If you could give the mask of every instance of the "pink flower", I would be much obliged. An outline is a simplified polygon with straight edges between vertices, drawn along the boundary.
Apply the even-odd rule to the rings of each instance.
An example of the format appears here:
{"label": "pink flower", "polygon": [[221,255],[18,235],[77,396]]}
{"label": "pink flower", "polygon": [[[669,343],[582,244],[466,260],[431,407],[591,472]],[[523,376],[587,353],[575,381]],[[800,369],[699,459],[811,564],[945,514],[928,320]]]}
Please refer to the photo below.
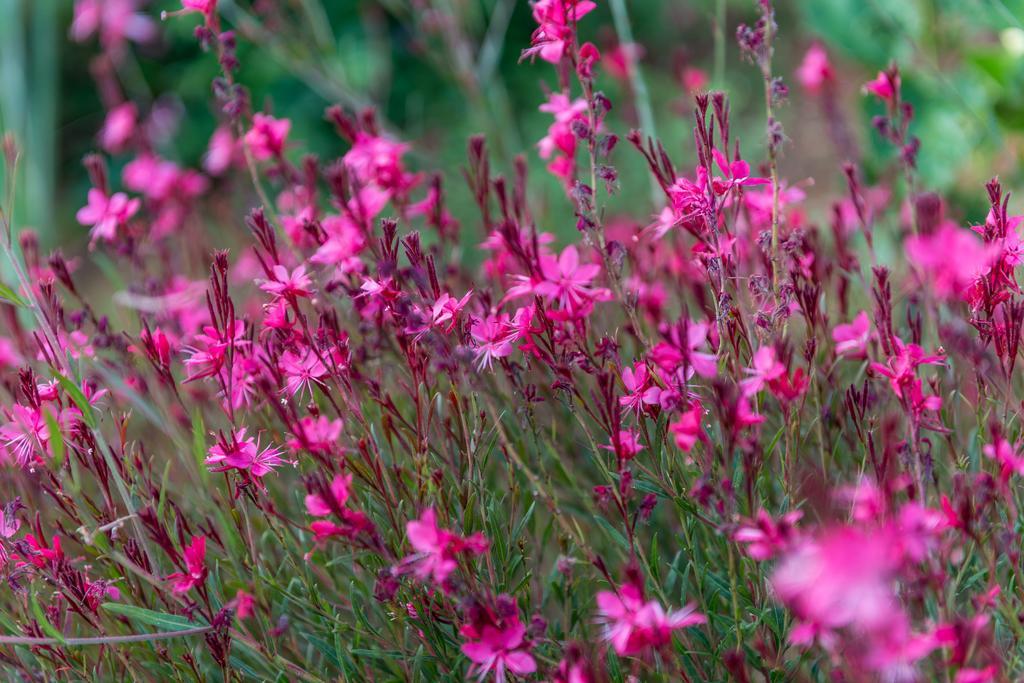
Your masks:
{"label": "pink flower", "polygon": [[183,11],[188,12],[199,12],[206,16],[211,16],[216,10],[217,4],[217,0],[181,0]]}
{"label": "pink flower", "polygon": [[707,323],[683,319],[669,329],[666,341],[658,343],[651,352],[651,359],[666,372],[673,373],[683,365],[686,369],[686,380],[694,373],[709,380],[717,375],[717,359],[715,355],[697,350],[706,345],[710,328]]}
{"label": "pink flower", "polygon": [[828,83],[834,82],[835,74],[824,46],[820,42],[815,42],[808,49],[796,73],[797,81],[810,93],[817,93]]}
{"label": "pink flower", "polygon": [[871,363],[871,370],[890,379],[890,384],[896,396],[902,398],[904,394],[904,389],[912,385],[916,377],[916,370],[921,365],[938,365],[944,362],[944,355],[926,355],[921,347],[914,344],[906,344],[896,337],[893,341],[896,348],[896,354],[889,358],[884,365],[879,363]]}
{"label": "pink flower", "polygon": [[490,368],[494,359],[507,357],[514,349],[514,343],[518,337],[517,331],[512,325],[508,314],[492,314],[484,318],[475,320],[470,329],[476,357],[477,369]]}
{"label": "pink flower", "polygon": [[623,429],[618,431],[616,435],[609,439],[609,443],[600,447],[605,449],[614,452],[620,460],[630,460],[643,450],[644,446],[639,439],[639,435],[636,431]]}
{"label": "pink flower", "polygon": [[9,552],[4,540],[13,537],[20,527],[21,523],[17,516],[17,512],[23,507],[19,498],[15,498],[14,500],[0,507],[0,570],[3,570],[9,559]]}
{"label": "pink flower", "polygon": [[774,346],[765,346],[758,349],[753,358],[753,367],[744,370],[750,376],[740,383],[744,396],[752,396],[760,392],[766,385],[786,375],[786,366],[777,360]]}
{"label": "pink flower", "polygon": [[526,676],[536,671],[536,663],[529,651],[529,646],[523,644],[526,628],[517,617],[501,628],[490,625],[484,626],[478,638],[465,642],[461,647],[463,654],[473,662],[468,672],[468,676],[476,676],[478,681],[482,681],[488,674],[493,672],[497,683],[504,683],[507,679],[507,672],[519,676]]}
{"label": "pink flower", "polygon": [[990,683],[998,679],[999,668],[995,665],[990,665],[983,669],[971,668],[963,668],[958,671],[954,679],[954,683]]}
{"label": "pink flower", "polygon": [[0,369],[20,366],[24,361],[22,356],[17,349],[14,343],[9,339],[5,337],[0,337]]}
{"label": "pink flower", "polygon": [[707,73],[698,67],[690,66],[686,66],[682,71],[680,78],[683,87],[689,94],[694,95],[707,89],[710,80]]}
{"label": "pink flower", "polygon": [[548,101],[540,106],[538,110],[554,115],[554,121],[549,127],[546,135],[537,143],[539,158],[550,161],[548,169],[552,174],[561,179],[566,186],[570,187],[573,181],[575,158],[578,140],[573,128],[573,123],[577,121],[588,123],[586,101],[580,97],[572,101],[565,93],[555,92],[550,95]]}
{"label": "pink flower", "polygon": [[288,441],[288,446],[294,451],[307,449],[313,452],[328,454],[336,450],[338,441],[344,428],[344,424],[341,418],[330,419],[323,415],[315,418],[308,415],[299,420],[299,432]]}
{"label": "pink flower", "polygon": [[803,513],[798,509],[785,514],[777,521],[764,510],[759,510],[755,518],[745,523],[732,535],[735,542],[748,544],[746,550],[748,556],[761,561],[769,559],[780,553],[787,551],[798,538],[798,532],[795,525],[802,517]]}
{"label": "pink flower", "polygon": [[120,59],[124,52],[126,42],[130,40],[139,43],[144,43],[154,38],[157,34],[156,28],[152,20],[144,14],[136,12],[136,0],[77,0],[74,9],[74,16],[70,31],[71,38],[78,42],[83,42],[97,32],[102,46],[116,59]]}
{"label": "pink flower", "polygon": [[330,486],[330,498],[317,494],[308,494],[305,498],[305,504],[308,514],[318,517],[327,516],[344,508],[349,498],[352,479],[352,474],[346,475],[337,475],[333,480]]}
{"label": "pink flower", "polygon": [[253,127],[244,135],[244,141],[257,161],[261,161],[281,157],[284,151],[286,139],[291,127],[290,119],[278,119],[262,113],[256,113],[253,117]]}
{"label": "pink flower", "polygon": [[647,366],[642,363],[636,363],[633,368],[627,367],[622,370],[622,381],[627,394],[619,398],[619,404],[625,408],[631,409],[639,413],[644,406],[643,398],[650,380]]}
{"label": "pink flower", "polygon": [[892,71],[880,71],[874,80],[868,82],[862,87],[865,93],[872,94],[884,101],[890,101],[894,99],[900,90],[900,78],[898,72]]}
{"label": "pink flower", "polygon": [[589,287],[591,281],[599,274],[601,267],[597,264],[580,264],[578,253],[574,245],[570,245],[565,249],[557,260],[550,256],[541,256],[541,268],[544,280],[535,285],[533,292],[557,303],[561,309],[574,312],[583,310],[587,304],[599,300],[608,300],[611,296],[607,289]]}
{"label": "pink flower", "polygon": [[572,41],[575,23],[596,8],[596,3],[589,0],[536,0],[533,4],[533,17],[538,25],[531,38],[531,47],[524,50],[521,58],[533,57],[539,55],[543,60],[556,64],[561,60]]}
{"label": "pink flower", "polygon": [[247,428],[243,427],[233,433],[230,441],[221,436],[219,442],[210,448],[205,464],[212,467],[212,471],[219,472],[237,470],[258,482],[264,476],[283,463],[280,450],[270,447],[261,449],[258,439],[247,436]]}
{"label": "pink flower", "polygon": [[440,328],[446,334],[450,334],[455,328],[460,313],[474,292],[470,290],[461,299],[456,299],[446,292],[442,293],[437,299],[431,309],[431,326]]}
{"label": "pink flower", "polygon": [[290,350],[283,353],[279,362],[280,369],[285,376],[285,390],[293,396],[301,391],[307,392],[312,396],[314,384],[324,386],[323,378],[328,375],[328,371],[315,351],[310,348],[304,348],[300,354]]}
{"label": "pink flower", "polygon": [[236,593],[236,596],[227,604],[235,610],[235,615],[237,619],[243,620],[248,618],[254,614],[256,605],[254,596],[243,590],[239,589]]}
{"label": "pink flower", "polygon": [[408,522],[406,528],[409,541],[416,552],[402,560],[399,571],[403,572],[408,571],[421,581],[433,580],[437,585],[444,588],[450,575],[454,572],[458,565],[457,558],[458,554],[469,554],[480,555],[487,551],[489,544],[481,533],[465,538],[438,526],[433,508],[427,508],[419,519]]}
{"label": "pink flower", "polygon": [[985,444],[982,450],[985,456],[992,459],[999,464],[1001,472],[1001,480],[1004,484],[1008,481],[1011,474],[1024,475],[1024,455],[1019,454],[1019,446],[1014,446],[1001,436],[996,435],[992,444]]}
{"label": "pink flower", "polygon": [[794,613],[799,622],[789,637],[794,643],[807,643],[816,636],[830,637],[835,628],[853,627],[862,633],[879,631],[894,623],[903,623],[905,617],[896,598],[894,580],[900,556],[893,552],[888,533],[863,531],[852,527],[844,527],[825,532],[819,539],[805,541],[785,556],[772,576],[772,583],[780,598]]}
{"label": "pink flower", "polygon": [[193,536],[189,545],[184,548],[183,553],[186,567],[186,571],[173,573],[166,578],[174,582],[173,591],[178,594],[185,594],[195,587],[203,584],[207,575],[207,570],[205,562],[206,554],[206,536]]}
{"label": "pink flower", "polygon": [[908,260],[925,278],[936,296],[946,299],[964,296],[971,285],[991,267],[999,254],[999,244],[984,244],[968,231],[951,224],[943,224],[932,235],[914,235],[906,240],[905,247]]}
{"label": "pink flower", "polygon": [[701,422],[703,415],[703,409],[699,403],[693,403],[689,409],[681,413],[677,420],[669,425],[669,431],[674,435],[676,445],[685,452],[690,452],[698,440],[706,441],[707,437],[704,433]]}
{"label": "pink flower", "polygon": [[138,210],[141,203],[139,199],[130,199],[126,194],[118,192],[108,198],[101,189],[93,188],[88,191],[88,203],[75,214],[79,223],[91,228],[90,233],[92,238],[90,246],[101,238],[109,242],[114,240],[119,227],[123,226]]}
{"label": "pink flower", "polygon": [[319,546],[332,537],[340,537],[350,539],[356,538],[359,534],[373,529],[372,522],[361,512],[347,508],[347,504],[351,496],[352,474],[339,474],[334,477],[329,486],[318,492],[312,492],[305,497],[305,504],[308,514],[315,517],[333,517],[336,521],[324,519],[312,522],[310,527],[314,534],[315,543]]}
{"label": "pink flower", "polygon": [[764,185],[770,183],[770,179],[751,176],[749,164],[741,159],[737,159],[731,162],[717,149],[713,149],[712,153],[715,163],[723,174],[725,178],[713,177],[712,182],[712,187],[716,195],[724,195],[734,188],[743,186]]}
{"label": "pink flower", "polygon": [[17,464],[24,467],[32,460],[34,455],[45,451],[45,446],[49,437],[47,426],[41,410],[28,407],[18,404],[13,404],[10,409],[10,420],[0,428],[0,436],[6,449],[13,455]]}
{"label": "pink flower", "polygon": [[638,655],[651,648],[659,648],[669,644],[674,630],[704,623],[707,619],[691,605],[667,614],[657,601],[644,601],[641,590],[633,584],[624,584],[617,593],[609,591],[599,592],[596,597],[601,621],[604,625],[604,639],[610,642],[616,653],[621,656]]}
{"label": "pink flower", "polygon": [[235,320],[231,331],[223,333],[214,326],[204,326],[202,333],[195,335],[194,340],[202,348],[190,347],[186,349],[190,356],[184,362],[188,372],[187,382],[217,375],[221,370],[226,362],[228,350],[249,346],[251,342],[245,338],[245,323],[241,320]]}
{"label": "pink flower", "polygon": [[16,566],[22,567],[30,564],[37,568],[44,568],[61,562],[65,558],[59,536],[55,535],[51,537],[50,544],[47,544],[45,537],[41,535],[37,538],[35,534],[27,533],[23,539],[27,545],[27,553],[23,556],[12,552],[11,557],[15,562]]}
{"label": "pink flower", "polygon": [[222,125],[215,130],[210,139],[207,151],[203,158],[203,169],[212,176],[219,176],[226,172],[234,162],[237,156],[238,146],[231,129],[229,125]]}
{"label": "pink flower", "polygon": [[276,297],[292,299],[300,297],[309,298],[312,293],[312,281],[306,273],[305,265],[298,265],[290,274],[285,266],[276,264],[273,268],[273,280],[263,280],[259,285],[261,289],[270,293]]}
{"label": "pink flower", "polygon": [[374,184],[389,194],[405,190],[416,182],[416,178],[406,173],[403,166],[402,158],[410,147],[407,143],[396,141],[384,136],[358,132],[352,146],[342,159],[343,163],[353,173],[360,184]]}
{"label": "pink flower", "polygon": [[851,324],[839,324],[832,330],[832,337],[835,343],[835,351],[837,355],[853,358],[864,358],[867,353],[867,347],[872,335],[872,327],[870,318],[866,312],[861,311]]}
{"label": "pink flower", "polygon": [[111,109],[108,113],[99,135],[101,147],[106,151],[112,153],[120,153],[135,133],[138,113],[136,105],[132,102],[125,102]]}

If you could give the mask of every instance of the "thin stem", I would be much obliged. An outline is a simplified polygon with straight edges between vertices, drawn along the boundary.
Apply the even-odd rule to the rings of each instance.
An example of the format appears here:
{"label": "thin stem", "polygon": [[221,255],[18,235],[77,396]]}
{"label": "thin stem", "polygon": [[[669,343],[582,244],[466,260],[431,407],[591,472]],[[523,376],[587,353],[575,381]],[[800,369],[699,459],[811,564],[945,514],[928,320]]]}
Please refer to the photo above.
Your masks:
{"label": "thin stem", "polygon": [[[638,55],[630,55],[626,52],[626,64],[627,74],[633,93],[640,125],[646,135],[658,139],[650,96],[645,79],[638,63]],[[610,7],[616,32],[619,38],[620,47],[625,50],[627,46],[635,45],[625,0],[610,0]],[[651,196],[655,206],[661,206],[665,199],[656,178],[651,175]],[[718,47],[716,32],[716,52]],[[724,38],[722,42],[724,56]]]}
{"label": "thin stem", "polygon": [[214,627],[211,624],[188,629],[141,634],[76,638],[66,638],[62,640],[50,637],[0,636],[0,645],[15,645],[46,646],[50,645],[71,646],[109,645],[114,644],[152,641],[197,635],[211,631]]}

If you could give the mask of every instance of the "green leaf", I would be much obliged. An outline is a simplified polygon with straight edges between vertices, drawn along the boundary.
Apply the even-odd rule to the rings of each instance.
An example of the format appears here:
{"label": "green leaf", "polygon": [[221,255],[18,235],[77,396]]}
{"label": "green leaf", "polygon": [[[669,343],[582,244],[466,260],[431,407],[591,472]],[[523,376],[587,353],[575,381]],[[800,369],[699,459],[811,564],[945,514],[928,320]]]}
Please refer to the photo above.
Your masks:
{"label": "green leaf", "polygon": [[204,621],[191,621],[183,616],[153,611],[143,608],[124,604],[107,602],[101,605],[104,610],[124,616],[134,621],[157,627],[166,631],[174,631],[190,629],[206,625]]}
{"label": "green leaf", "polygon": [[79,387],[71,380],[59,373],[56,373],[56,378],[70,398],[80,410],[82,414],[83,420],[90,429],[96,429],[97,425],[96,417],[94,412],[92,406]]}
{"label": "green leaf", "polygon": [[207,448],[204,423],[201,411],[197,409],[193,412],[192,423],[192,451],[196,464],[204,483],[209,480],[209,471],[205,463]]}
{"label": "green leaf", "polygon": [[48,409],[43,411],[44,418],[48,434],[48,441],[52,455],[52,463],[55,470],[60,468],[64,462],[65,458],[65,447],[64,438],[59,424],[51,410]]}
{"label": "green leaf", "polygon": [[25,307],[28,305],[26,301],[19,296],[13,289],[2,283],[0,283],[0,299],[1,299],[13,305],[20,307]]}
{"label": "green leaf", "polygon": [[30,599],[31,607],[34,616],[38,624],[44,633],[49,636],[56,639],[59,643],[64,644],[64,636],[57,628],[50,623],[41,607],[38,603],[35,593],[33,592]]}

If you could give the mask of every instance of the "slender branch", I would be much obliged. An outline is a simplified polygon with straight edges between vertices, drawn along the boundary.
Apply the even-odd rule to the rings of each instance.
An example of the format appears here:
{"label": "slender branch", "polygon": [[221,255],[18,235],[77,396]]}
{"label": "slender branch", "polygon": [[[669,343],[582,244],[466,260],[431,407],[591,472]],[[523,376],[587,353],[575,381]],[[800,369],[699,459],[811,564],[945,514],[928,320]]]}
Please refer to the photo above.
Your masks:
{"label": "slender branch", "polygon": [[50,637],[8,636],[0,636],[0,645],[17,645],[40,646],[58,645],[65,646],[82,646],[105,645],[162,640],[203,634],[214,629],[211,624],[197,627],[175,631],[167,631],[152,633],[110,636],[59,639]]}

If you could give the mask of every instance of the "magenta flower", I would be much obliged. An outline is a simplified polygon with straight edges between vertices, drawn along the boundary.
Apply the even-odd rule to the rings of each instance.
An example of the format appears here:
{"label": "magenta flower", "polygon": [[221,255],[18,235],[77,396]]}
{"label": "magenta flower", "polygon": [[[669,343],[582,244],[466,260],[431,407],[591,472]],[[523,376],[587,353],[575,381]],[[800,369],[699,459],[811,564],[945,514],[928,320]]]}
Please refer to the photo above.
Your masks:
{"label": "magenta flower", "polygon": [[579,312],[594,301],[611,299],[611,293],[606,289],[589,287],[590,283],[601,271],[599,264],[580,264],[579,255],[575,246],[569,245],[556,261],[553,256],[541,256],[541,269],[544,279],[533,287],[535,293],[557,303],[561,309],[572,312]]}
{"label": "magenta flower", "polygon": [[830,62],[827,51],[821,43],[815,42],[810,46],[805,54],[801,63],[796,72],[797,81],[810,93],[818,93],[825,85],[834,81],[835,77],[834,70]]}
{"label": "magenta flower", "polygon": [[203,169],[212,176],[219,176],[225,173],[235,162],[239,152],[237,142],[229,125],[222,125],[217,128],[211,136],[206,153],[203,158]]}
{"label": "magenta flower", "polygon": [[575,23],[596,8],[596,3],[590,0],[536,0],[533,4],[533,17],[538,25],[531,38],[531,47],[523,50],[521,58],[540,56],[543,60],[556,64],[561,60],[572,43]]}
{"label": "magenta flower", "polygon": [[189,545],[184,548],[183,552],[186,568],[184,572],[177,572],[168,576],[166,580],[173,581],[173,591],[178,594],[184,594],[196,587],[203,584],[207,575],[207,569],[205,561],[206,555],[206,536],[193,536]]}
{"label": "magenta flower", "polygon": [[786,375],[786,366],[777,360],[774,346],[765,346],[758,349],[753,358],[753,367],[743,370],[749,376],[741,382],[741,387],[745,396],[752,396],[760,392],[767,385]]}
{"label": "magenta flower", "polygon": [[209,449],[205,464],[212,467],[212,471],[219,472],[237,470],[258,483],[261,478],[283,463],[280,450],[272,447],[261,448],[257,438],[247,436],[247,428],[243,427],[232,433],[230,441],[222,436],[217,443]]}
{"label": "magenta flower", "polygon": [[286,140],[291,127],[291,121],[287,119],[278,119],[262,113],[256,113],[253,117],[253,127],[244,135],[244,141],[257,161],[262,161],[282,157],[285,147]]}
{"label": "magenta flower", "polygon": [[512,353],[518,335],[507,314],[492,314],[484,318],[475,320],[470,328],[471,336],[475,343],[474,348],[478,370],[491,367],[494,358],[504,358]]}
{"label": "magenta flower", "polygon": [[629,460],[633,458],[643,450],[644,446],[639,439],[639,433],[633,430],[623,429],[609,439],[609,442],[600,447],[615,453],[620,460]]}
{"label": "magenta flower", "polygon": [[712,154],[715,162],[725,178],[713,177],[712,182],[712,187],[716,195],[724,195],[736,187],[763,185],[771,183],[769,179],[751,176],[749,164],[741,159],[737,159],[731,162],[717,149],[713,149]]}
{"label": "magenta flower", "polygon": [[796,524],[802,517],[803,513],[798,509],[785,514],[776,521],[763,509],[758,511],[755,518],[746,522],[732,535],[735,542],[748,544],[746,550],[748,556],[761,561],[770,559],[780,553],[787,551],[799,538]]}
{"label": "magenta flower", "polygon": [[874,363],[870,366],[872,370],[889,379],[891,387],[896,395],[902,398],[904,394],[904,389],[910,387],[915,381],[917,368],[921,365],[936,365],[944,363],[945,357],[941,355],[926,355],[922,348],[915,344],[905,344],[899,338],[894,338],[893,342],[896,348],[896,354],[887,359],[886,364]]}
{"label": "magenta flower", "polygon": [[832,337],[835,344],[835,351],[837,355],[852,358],[864,358],[867,353],[867,346],[872,336],[872,327],[870,318],[866,312],[861,311],[851,324],[838,324],[832,331]]}
{"label": "magenta flower", "polygon": [[17,464],[23,467],[28,465],[39,454],[47,452],[47,446],[50,437],[49,432],[42,409],[29,407],[16,403],[9,408],[9,419],[0,429],[0,436],[5,448],[14,458]]}
{"label": "magenta flower", "polygon": [[274,265],[273,270],[273,279],[260,281],[260,288],[279,298],[309,298],[312,294],[312,282],[307,273],[304,265],[298,265],[290,274],[284,265]]}
{"label": "magenta flower", "polygon": [[308,513],[313,516],[327,516],[344,508],[349,498],[352,479],[352,474],[346,475],[337,475],[333,480],[330,486],[330,498],[317,494],[308,494],[305,498],[305,505]]}
{"label": "magenta flower", "polygon": [[358,132],[351,148],[342,158],[343,162],[361,184],[373,184],[390,194],[404,190],[416,182],[416,178],[405,172],[403,165],[402,158],[410,147],[407,143],[399,142],[384,136]]}
{"label": "magenta flower", "polygon": [[698,440],[706,441],[707,437],[704,432],[701,422],[703,415],[703,408],[699,403],[693,402],[689,408],[681,413],[675,422],[669,424],[669,431],[674,435],[676,445],[685,452],[690,452]]}
{"label": "magenta flower", "polygon": [[90,226],[91,247],[99,238],[109,242],[115,239],[118,228],[126,224],[129,219],[136,214],[141,204],[138,198],[131,199],[124,193],[119,192],[109,197],[101,190],[97,188],[91,188],[88,193],[88,203],[76,213],[76,218],[81,225]]}
{"label": "magenta flower", "polygon": [[1001,480],[1005,484],[1011,474],[1024,475],[1024,455],[1020,454],[1019,444],[1014,446],[1001,436],[995,436],[993,443],[984,445],[982,451],[985,456],[992,459],[999,464],[1001,472]]}
{"label": "magenta flower", "polygon": [[578,140],[573,128],[574,122],[588,123],[586,101],[580,97],[572,101],[565,93],[555,92],[549,95],[548,102],[539,106],[539,110],[554,115],[554,121],[549,127],[545,136],[537,142],[539,158],[550,161],[547,169],[568,187],[573,183],[575,156]]}
{"label": "magenta flower", "polygon": [[10,539],[19,530],[21,523],[17,516],[17,512],[23,507],[19,498],[15,498],[14,500],[0,507],[0,570],[3,570],[9,559],[9,552],[5,543],[5,539]]}
{"label": "magenta flower", "polygon": [[681,366],[685,366],[686,380],[694,373],[705,378],[714,378],[717,374],[717,356],[699,350],[707,344],[710,327],[707,323],[683,319],[669,329],[666,341],[660,342],[651,350],[651,359],[663,370],[668,373],[675,373]]}
{"label": "magenta flower", "polygon": [[201,13],[205,16],[211,16],[216,10],[217,4],[217,0],[181,0],[183,11],[190,12],[197,12]]}
{"label": "magenta flower", "polygon": [[290,350],[283,353],[279,362],[279,368],[285,376],[285,390],[293,396],[301,391],[312,395],[314,385],[324,386],[324,378],[328,375],[328,371],[315,351],[310,348],[305,348],[299,354]]}
{"label": "magenta flower", "polygon": [[888,102],[893,100],[899,92],[900,88],[900,78],[898,72],[882,71],[878,73],[875,79],[864,84],[863,89],[865,93],[873,95],[884,101]]}
{"label": "magenta flower", "polygon": [[989,270],[999,255],[999,244],[984,244],[968,231],[951,224],[943,224],[933,235],[916,235],[906,239],[905,248],[908,260],[922,274],[936,296],[945,299],[964,296],[971,285]]}
{"label": "magenta flower", "polygon": [[288,442],[288,447],[294,451],[305,449],[314,452],[328,454],[335,451],[338,447],[338,441],[343,431],[344,424],[341,418],[330,419],[323,415],[315,418],[308,415],[302,418],[299,422],[297,433]]}
{"label": "magenta flower", "polygon": [[517,617],[502,627],[486,625],[476,639],[463,643],[461,649],[464,655],[473,662],[468,672],[468,676],[476,676],[478,681],[482,681],[490,673],[494,673],[495,681],[502,683],[506,682],[508,673],[519,676],[526,676],[536,671],[536,662],[529,652],[529,645],[524,645],[525,627]]}
{"label": "magenta flower", "polygon": [[456,299],[446,292],[442,292],[433,305],[431,311],[431,326],[441,329],[445,334],[449,334],[454,330],[457,323],[459,314],[466,305],[474,291],[470,290],[461,299]]}
{"label": "magenta flower", "polygon": [[310,528],[314,534],[314,540],[318,547],[333,537],[353,539],[361,533],[372,529],[373,525],[363,513],[346,507],[351,495],[352,474],[337,474],[326,489],[308,494],[305,498],[305,504],[308,514],[315,517],[324,517],[333,516],[334,520],[321,519],[312,522]]}
{"label": "magenta flower", "polygon": [[638,655],[652,648],[660,648],[670,643],[673,631],[706,622],[706,618],[691,605],[667,614],[657,601],[644,601],[642,591],[634,584],[624,584],[617,592],[605,591],[599,592],[596,597],[601,621],[604,625],[604,639],[610,643],[617,654],[621,656]]}
{"label": "magenta flower", "polygon": [[433,580],[435,584],[444,588],[450,575],[454,572],[458,565],[457,558],[459,554],[480,555],[487,551],[489,544],[481,533],[465,538],[438,526],[433,508],[427,508],[419,519],[408,522],[406,526],[408,541],[417,552],[403,559],[398,570],[402,572],[408,571],[421,581]]}
{"label": "magenta flower", "polygon": [[215,326],[203,326],[203,332],[195,335],[194,340],[200,347],[190,347],[185,350],[191,355],[184,362],[188,372],[187,383],[203,378],[217,375],[224,366],[229,348],[240,348],[247,347],[250,343],[245,337],[245,325],[243,320],[235,320],[231,332],[222,334]]}
{"label": "magenta flower", "polygon": [[156,27],[152,19],[137,11],[137,0],[75,0],[74,15],[70,31],[71,39],[82,43],[94,34],[98,34],[102,46],[116,59],[120,59],[123,55],[127,41],[144,43],[156,37]]}
{"label": "magenta flower", "polygon": [[112,108],[108,113],[99,135],[99,141],[102,148],[106,151],[112,153],[120,153],[136,132],[138,112],[136,105],[132,102],[125,102]]}
{"label": "magenta flower", "polygon": [[794,613],[800,622],[790,635],[791,642],[808,643],[816,636],[828,639],[836,628],[853,627],[862,632],[879,631],[894,623],[903,623],[905,617],[896,598],[894,581],[900,555],[894,551],[889,534],[846,527],[827,532],[819,539],[807,540],[784,557],[772,577],[772,583],[780,598]]}
{"label": "magenta flower", "polygon": [[627,367],[622,370],[622,381],[627,394],[619,398],[620,405],[639,413],[644,408],[644,395],[648,388],[650,380],[650,376],[647,366],[642,363],[636,363],[632,368]]}

